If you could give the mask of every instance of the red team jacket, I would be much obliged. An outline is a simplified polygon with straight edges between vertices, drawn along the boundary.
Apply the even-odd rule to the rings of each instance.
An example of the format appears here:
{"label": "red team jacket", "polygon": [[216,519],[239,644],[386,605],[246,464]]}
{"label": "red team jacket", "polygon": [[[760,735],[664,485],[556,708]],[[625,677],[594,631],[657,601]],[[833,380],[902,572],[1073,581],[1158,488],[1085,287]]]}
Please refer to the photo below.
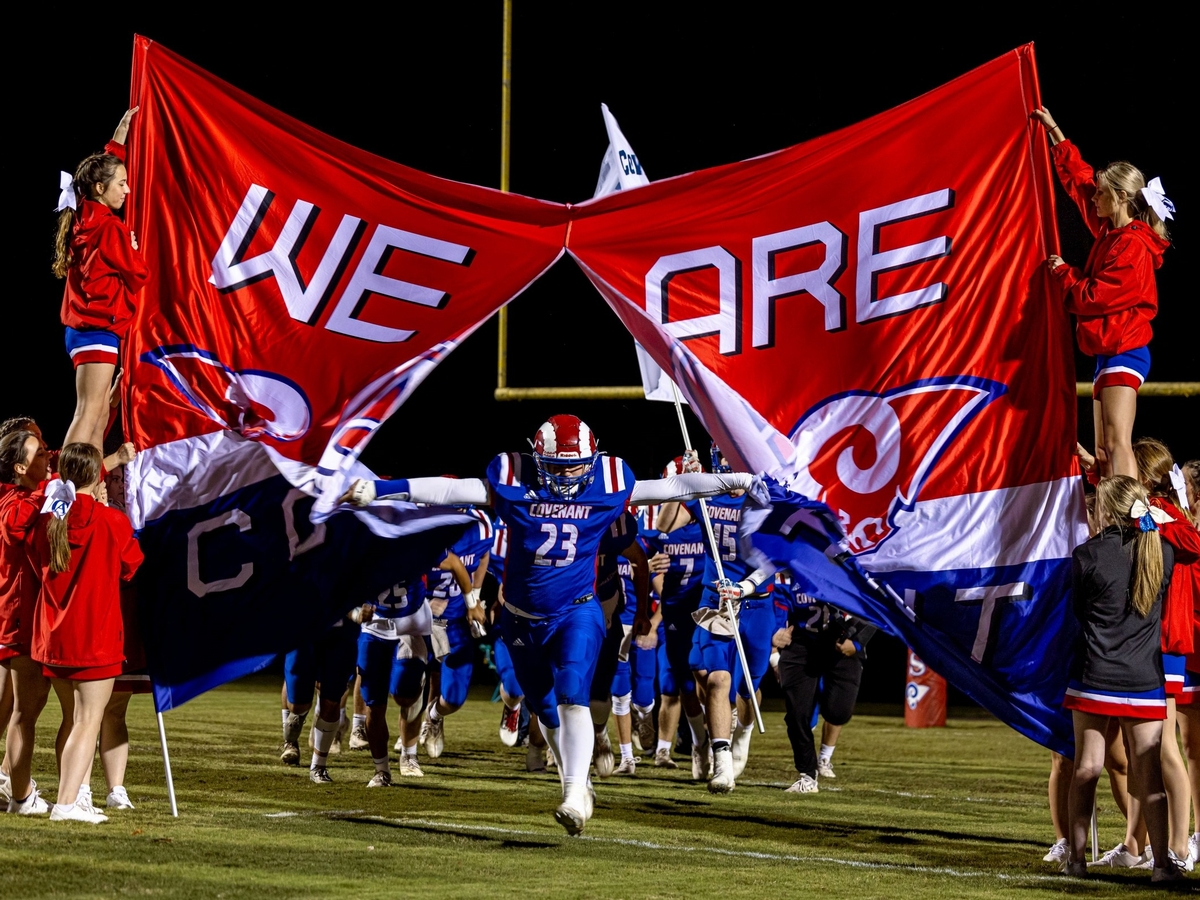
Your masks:
{"label": "red team jacket", "polygon": [[[79,495],[67,518],[71,563],[63,573],[50,573],[50,546],[45,528],[50,513],[38,515],[28,546],[31,563],[41,580],[35,613],[31,657],[44,665],[68,667],[97,667],[114,665],[124,661],[124,632],[119,585],[131,579],[144,558],[126,515],[95,502],[90,496]],[[38,491],[29,500],[40,508],[43,495]]]}
{"label": "red team jacket", "polygon": [[1083,161],[1076,147],[1067,139],[1053,146],[1052,152],[1060,182],[1078,208],[1096,240],[1090,252],[1084,270],[1064,264],[1053,270],[1065,292],[1067,310],[1077,316],[1077,339],[1081,351],[1092,356],[1113,355],[1146,346],[1152,337],[1151,321],[1156,314],[1158,301],[1154,270],[1161,266],[1163,253],[1169,244],[1144,222],[1136,220],[1120,228],[1113,228],[1108,221],[1099,218],[1091,201],[1096,189],[1093,168]]}
{"label": "red team jacket", "polygon": [[37,508],[26,502],[31,493],[12,484],[0,486],[0,647],[14,649],[22,655],[29,654],[35,603],[38,591],[38,578],[29,561],[24,539],[37,514]]}
{"label": "red team jacket", "polygon": [[[85,198],[76,212],[71,247],[74,261],[68,270],[61,312],[62,324],[80,330],[105,330],[124,338],[135,311],[133,297],[146,283],[150,272],[139,252],[133,249],[129,230],[118,216],[104,204]],[[110,141],[104,150],[124,160],[124,146]]]}

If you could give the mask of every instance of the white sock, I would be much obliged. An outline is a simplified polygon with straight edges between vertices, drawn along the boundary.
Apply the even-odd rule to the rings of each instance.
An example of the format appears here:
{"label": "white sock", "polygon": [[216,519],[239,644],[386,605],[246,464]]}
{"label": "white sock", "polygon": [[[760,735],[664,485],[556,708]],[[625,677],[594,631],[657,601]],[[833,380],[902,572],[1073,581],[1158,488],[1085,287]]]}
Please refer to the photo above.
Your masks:
{"label": "white sock", "polygon": [[648,706],[642,706],[634,703],[632,708],[642,716],[649,715],[653,710],[655,706],[655,701],[652,700]]}
{"label": "white sock", "polygon": [[661,752],[664,750],[670,752],[673,745],[671,741],[665,741],[660,739],[657,743],[656,753]]}
{"label": "white sock", "polygon": [[708,733],[705,718],[703,713],[699,713],[694,716],[688,715],[687,719],[692,736],[693,744],[698,747],[708,741]]}
{"label": "white sock", "polygon": [[344,708],[339,711],[338,730],[344,730],[347,723],[347,715]]}
{"label": "white sock", "polygon": [[404,754],[407,756],[416,757],[418,750],[418,743],[414,743],[411,745],[405,745],[404,750]]}
{"label": "white sock", "polygon": [[74,802],[70,804],[55,803],[55,808],[58,809],[61,814],[68,814],[74,810],[76,806]]}
{"label": "white sock", "polygon": [[819,756],[820,762],[825,763],[829,762],[835,750],[835,745],[827,745],[822,742],[820,749]]}
{"label": "white sock", "polygon": [[383,772],[388,772],[390,775],[390,768],[389,759],[386,754],[383,758],[373,758],[376,773]]}
{"label": "white sock", "polygon": [[286,728],[289,711],[286,707],[281,710],[281,724]]}
{"label": "white sock", "polygon": [[356,729],[361,727],[366,728],[366,714],[353,714],[352,728]]}
{"label": "white sock", "polygon": [[326,765],[328,754],[339,726],[339,722],[330,722],[323,719],[318,715],[314,721],[314,748],[310,768],[314,769]]}
{"label": "white sock", "polygon": [[633,747],[632,743],[620,743],[619,745],[622,761],[633,758]]}
{"label": "white sock", "polygon": [[558,737],[562,751],[561,755],[556,754],[563,781],[565,794],[569,795],[574,788],[586,785],[591,762],[595,734],[588,707],[576,705],[558,705],[558,711],[561,724]]}
{"label": "white sock", "polygon": [[431,721],[435,722],[443,718],[442,714],[438,710],[438,700],[435,699],[430,705],[428,716]]}

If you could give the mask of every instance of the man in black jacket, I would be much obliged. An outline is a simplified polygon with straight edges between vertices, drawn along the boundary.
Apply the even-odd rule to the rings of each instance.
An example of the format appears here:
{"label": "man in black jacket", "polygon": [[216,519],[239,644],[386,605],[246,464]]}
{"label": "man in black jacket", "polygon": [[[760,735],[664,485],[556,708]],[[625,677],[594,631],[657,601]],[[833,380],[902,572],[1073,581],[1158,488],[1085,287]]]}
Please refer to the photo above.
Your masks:
{"label": "man in black jacket", "polygon": [[[784,692],[786,707],[785,720],[799,778],[787,791],[797,793],[814,793],[818,791],[817,776],[834,778],[831,759],[838,733],[852,716],[861,680],[866,644],[878,629],[862,620],[845,614],[828,604],[797,594],[787,627],[776,631],[772,644],[779,649],[778,674]],[[811,726],[815,706],[818,700],[824,721],[820,758],[816,752]]]}

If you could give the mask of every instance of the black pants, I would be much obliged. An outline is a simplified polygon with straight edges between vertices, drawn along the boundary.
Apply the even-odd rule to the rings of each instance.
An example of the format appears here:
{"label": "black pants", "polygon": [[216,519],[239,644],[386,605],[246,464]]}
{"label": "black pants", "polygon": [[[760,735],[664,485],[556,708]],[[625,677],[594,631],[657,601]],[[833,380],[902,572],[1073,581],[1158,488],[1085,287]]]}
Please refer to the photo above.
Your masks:
{"label": "black pants", "polygon": [[786,704],[785,722],[797,772],[816,777],[817,758],[811,724],[818,693],[822,716],[832,725],[843,725],[850,720],[857,697],[862,673],[862,660],[857,656],[847,657],[840,653],[830,639],[798,637],[780,651],[779,673]]}

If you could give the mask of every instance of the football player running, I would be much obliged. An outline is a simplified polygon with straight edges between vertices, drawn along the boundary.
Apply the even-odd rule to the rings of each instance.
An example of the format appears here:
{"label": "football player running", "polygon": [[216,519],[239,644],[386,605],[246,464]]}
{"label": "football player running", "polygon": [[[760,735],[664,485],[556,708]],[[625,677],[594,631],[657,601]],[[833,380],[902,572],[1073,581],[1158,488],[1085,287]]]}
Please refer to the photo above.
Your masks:
{"label": "football player running", "polygon": [[[764,568],[751,572],[741,552],[738,538],[742,509],[747,497],[741,492],[734,492],[708,502],[714,537],[720,552],[725,581],[720,581],[710,547],[706,556],[702,597],[695,617],[703,668],[707,671],[706,708],[714,767],[707,787],[713,794],[730,792],[745,765],[754,724],[750,691],[757,692],[770,661],[772,636],[775,631],[775,610],[768,592],[775,570]],[[753,682],[751,686],[737,679],[737,728],[733,728],[733,711],[727,699],[736,682],[732,674],[740,669],[733,633],[723,602],[727,598],[739,606],[736,625],[741,636]],[[702,518],[698,504],[665,504],[658,518],[658,527],[667,534]],[[714,442],[712,452],[714,472],[731,472],[727,461]]]}
{"label": "football player running", "polygon": [[[389,733],[386,717],[389,694],[400,707],[403,748],[400,752],[401,775],[423,776],[415,755],[417,723],[422,707],[423,690],[428,658],[425,636],[430,631],[430,611],[425,599],[425,584],[423,576],[408,582],[401,582],[381,594],[375,602],[371,620],[363,624],[359,638],[357,666],[361,681],[361,693],[367,709],[366,732],[376,772],[367,787],[390,787],[392,783],[388,752]],[[413,752],[409,755],[410,740]]]}
{"label": "football player running", "polygon": [[473,639],[485,633],[484,619],[485,611],[479,595],[487,569],[493,536],[491,523],[484,513],[477,513],[479,520],[451,549],[447,556],[458,561],[458,565],[434,570],[427,576],[430,580],[429,599],[432,614],[431,639],[434,654],[440,665],[431,675],[431,697],[418,741],[431,759],[439,758],[444,748],[444,719],[458,710],[465,703],[473,671],[476,648]]}
{"label": "football player running", "polygon": [[[531,454],[503,453],[491,460],[485,480],[437,478],[385,481],[355,480],[342,499],[364,507],[384,495],[426,504],[491,506],[510,528],[500,627],[531,711],[539,717],[542,730],[558,764],[563,797],[554,817],[571,835],[581,833],[593,811],[594,796],[588,776],[594,741],[589,695],[597,657],[605,632],[603,613],[595,595],[596,555],[605,532],[632,505],[677,502],[740,490],[766,497],[760,481],[747,474],[691,474],[653,481],[637,481],[625,461],[599,453],[593,431],[576,416],[555,415],[538,427]],[[650,626],[648,610],[639,610],[634,631],[644,634]]]}

